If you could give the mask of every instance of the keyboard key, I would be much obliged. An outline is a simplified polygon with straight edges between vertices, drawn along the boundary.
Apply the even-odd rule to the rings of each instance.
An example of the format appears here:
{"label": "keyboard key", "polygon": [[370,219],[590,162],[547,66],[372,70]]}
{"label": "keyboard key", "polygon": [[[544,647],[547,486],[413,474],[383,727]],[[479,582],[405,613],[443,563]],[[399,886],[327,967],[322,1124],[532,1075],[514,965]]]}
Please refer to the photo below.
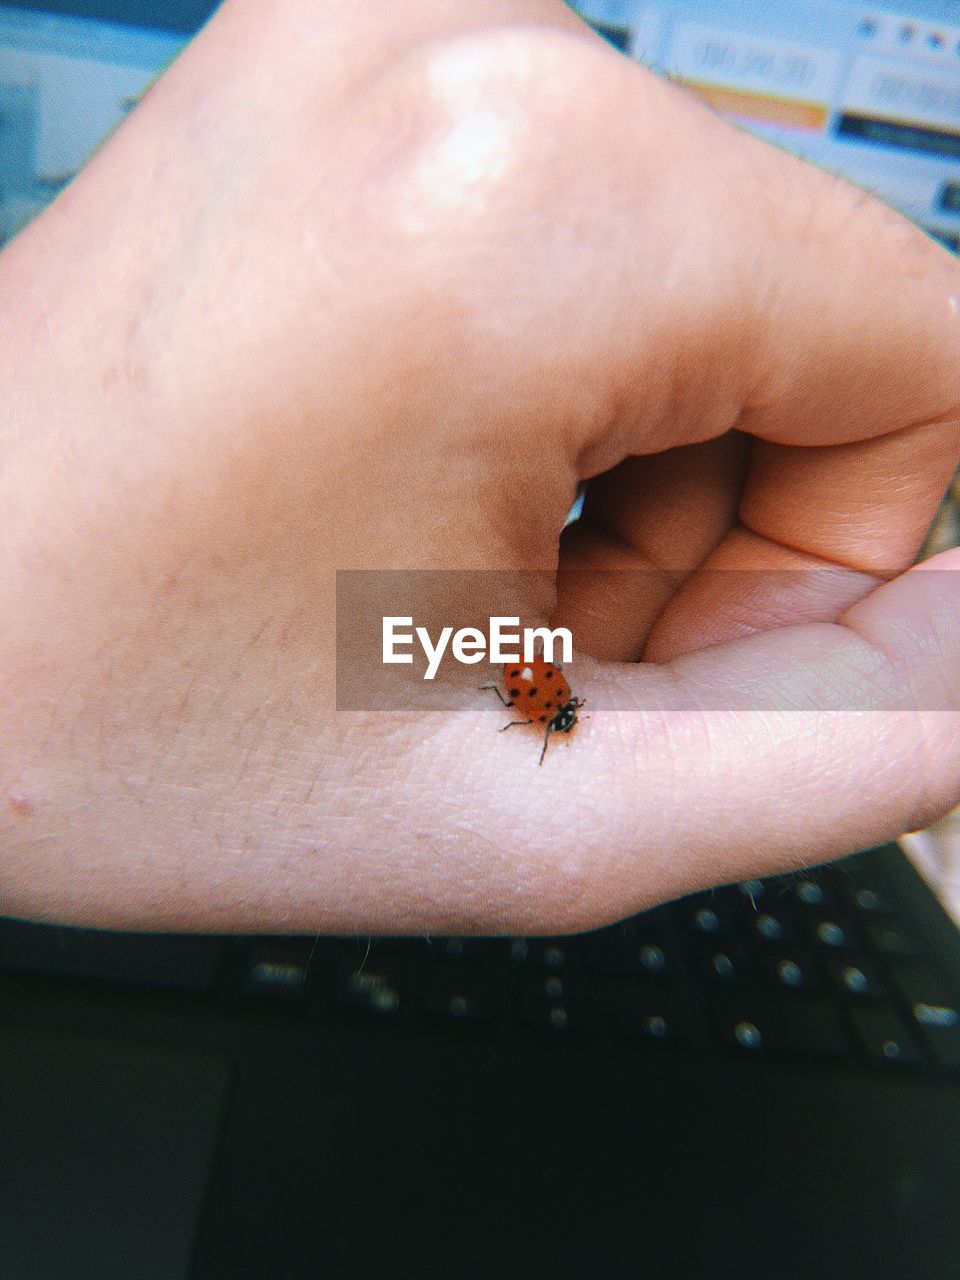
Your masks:
{"label": "keyboard key", "polygon": [[435,937],[425,940],[422,958],[430,964],[448,963],[453,966],[472,966],[483,965],[492,960],[497,941],[491,939],[453,936],[451,937]]}
{"label": "keyboard key", "polygon": [[287,1003],[296,1003],[302,1000],[306,993],[308,973],[316,950],[312,939],[281,939],[271,942],[260,942],[252,948],[245,967],[244,990],[245,994],[256,999],[270,1000]]}
{"label": "keyboard key", "polygon": [[579,1004],[585,1003],[589,996],[582,983],[565,974],[542,974],[526,976],[521,989],[521,997],[526,1004],[533,1006],[574,1001]]}
{"label": "keyboard key", "polygon": [[565,967],[567,963],[567,947],[554,944],[545,946],[540,953],[540,961],[545,969],[557,971]]}
{"label": "keyboard key", "polygon": [[932,1005],[925,1002],[916,1002],[913,1006],[912,1012],[915,1020],[920,1026],[942,1029],[960,1027],[960,1014],[957,1009],[948,1005]]}
{"label": "keyboard key", "polygon": [[563,998],[567,993],[569,985],[563,978],[553,975],[544,979],[540,985],[543,995],[553,1001]]}
{"label": "keyboard key", "polygon": [[939,1066],[952,1071],[960,1069],[960,1002],[955,984],[950,983],[937,971],[923,961],[911,960],[889,964],[891,979],[899,994],[912,1026]]}
{"label": "keyboard key", "polygon": [[850,905],[857,911],[871,917],[879,917],[892,914],[892,907],[885,893],[878,886],[865,884],[849,888],[847,896]]}
{"label": "keyboard key", "polygon": [[767,892],[765,883],[758,879],[751,879],[739,883],[736,887],[740,897],[748,903],[752,909],[758,910],[758,904],[764,901]]}
{"label": "keyboard key", "polygon": [[572,950],[568,939],[530,938],[518,938],[511,940],[508,954],[511,965],[516,968],[537,971],[542,970],[558,972],[568,967],[568,953]]}
{"label": "keyboard key", "polygon": [[714,1014],[721,1038],[725,1043],[742,1052],[751,1053],[767,1052],[794,1057],[842,1058],[849,1055],[849,1046],[833,1006],[826,1001],[813,998],[797,1002],[770,1001],[746,995],[743,999],[731,998],[714,1004]]}
{"label": "keyboard key", "polygon": [[750,1051],[755,1051],[764,1047],[764,1036],[755,1023],[747,1019],[741,1019],[734,1024],[732,1030],[732,1037],[734,1041],[740,1048]]}
{"label": "keyboard key", "polygon": [[762,944],[770,943],[781,944],[787,940],[789,931],[787,923],[781,914],[770,911],[763,911],[758,913],[751,919],[750,926],[751,934],[754,939]]}
{"label": "keyboard key", "polygon": [[954,986],[947,983],[939,972],[924,962],[912,960],[907,962],[889,964],[891,979],[901,997],[903,1003],[908,1006],[924,1005],[931,1008],[941,1006],[956,1009],[958,993]]}
{"label": "keyboard key", "polygon": [[820,989],[820,982],[813,965],[797,956],[781,956],[769,963],[768,971],[773,985],[776,989],[785,990],[816,991]]}
{"label": "keyboard key", "polygon": [[504,992],[501,984],[484,974],[430,974],[424,1003],[426,1012],[432,1017],[446,1023],[479,1024],[492,1022],[504,1011]]}
{"label": "keyboard key", "polygon": [[833,950],[842,950],[852,947],[853,939],[848,929],[835,918],[826,918],[816,922],[814,927],[813,938],[818,947]]}
{"label": "keyboard key", "polygon": [[666,953],[660,945],[648,942],[640,947],[638,953],[640,968],[645,974],[653,976],[664,976],[668,968],[668,962]]}
{"label": "keyboard key", "polygon": [[886,993],[873,968],[857,954],[841,960],[832,960],[828,965],[828,971],[835,990],[843,996],[865,999],[876,999],[884,997]]}
{"label": "keyboard key", "polygon": [[868,945],[875,953],[896,959],[915,959],[920,953],[919,947],[909,934],[900,925],[884,924],[869,924],[864,932]]}
{"label": "keyboard key", "polygon": [[693,1039],[698,1022],[689,1004],[678,995],[668,991],[656,993],[642,992],[627,999],[622,1003],[619,1019],[619,1026],[625,1038],[632,1042],[654,1047],[684,1045]]}
{"label": "keyboard key", "polygon": [[695,969],[701,979],[712,985],[724,986],[743,981],[747,974],[746,967],[735,951],[725,948],[707,952],[697,963]]}
{"label": "keyboard key", "polygon": [[361,965],[353,961],[341,960],[337,967],[334,995],[334,1002],[342,1010],[386,1020],[395,1018],[401,1010],[400,981],[397,975],[386,970],[385,966]]}
{"label": "keyboard key", "polygon": [[564,997],[556,1000],[544,999],[529,999],[524,1002],[522,1013],[523,1022],[529,1029],[556,1039],[572,1039],[581,1037],[589,1030],[591,1023],[586,1006]]}
{"label": "keyboard key", "polygon": [[712,935],[720,931],[720,918],[715,910],[710,907],[700,907],[692,914],[690,922],[692,928],[701,933]]}
{"label": "keyboard key", "polygon": [[731,933],[730,913],[725,900],[719,893],[695,894],[675,905],[673,916],[682,935],[708,943]]}
{"label": "keyboard key", "polygon": [[822,908],[830,905],[827,892],[823,885],[816,880],[804,877],[796,881],[792,887],[792,894],[795,901],[802,907],[815,907]]}
{"label": "keyboard key", "polygon": [[885,1066],[918,1066],[924,1060],[916,1040],[895,1010],[888,1006],[858,1005],[849,1006],[849,1014],[861,1046],[873,1062]]}
{"label": "keyboard key", "polygon": [[627,924],[604,930],[586,939],[586,962],[592,972],[601,976],[616,978],[638,978],[662,980],[671,977],[673,967],[664,945],[665,937],[660,928],[640,929],[632,921]]}

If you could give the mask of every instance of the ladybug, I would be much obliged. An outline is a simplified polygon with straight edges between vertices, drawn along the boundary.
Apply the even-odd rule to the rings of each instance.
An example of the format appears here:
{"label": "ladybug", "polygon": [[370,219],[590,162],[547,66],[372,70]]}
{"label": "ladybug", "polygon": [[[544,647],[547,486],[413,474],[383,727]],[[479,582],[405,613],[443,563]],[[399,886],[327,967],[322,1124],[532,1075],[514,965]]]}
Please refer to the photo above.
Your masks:
{"label": "ladybug", "polygon": [[577,710],[584,705],[584,701],[571,695],[571,690],[559,667],[537,656],[528,663],[521,661],[504,665],[505,698],[498,685],[484,685],[482,689],[494,689],[504,706],[513,708],[529,718],[512,721],[500,731],[519,725],[536,725],[545,727],[544,743],[539,762],[542,766],[551,732],[569,733],[578,720]]}

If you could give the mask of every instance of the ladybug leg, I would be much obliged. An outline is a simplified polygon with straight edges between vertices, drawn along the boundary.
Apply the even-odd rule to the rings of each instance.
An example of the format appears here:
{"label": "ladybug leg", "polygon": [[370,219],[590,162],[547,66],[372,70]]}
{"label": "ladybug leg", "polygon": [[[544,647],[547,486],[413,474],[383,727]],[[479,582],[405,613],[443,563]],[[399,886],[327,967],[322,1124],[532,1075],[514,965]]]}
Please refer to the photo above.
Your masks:
{"label": "ladybug leg", "polygon": [[509,707],[513,705],[513,703],[504,698],[498,686],[494,684],[490,684],[479,687],[481,691],[492,690],[496,693],[503,706]]}
{"label": "ladybug leg", "polygon": [[499,731],[503,732],[511,727],[531,725],[535,722],[532,720],[520,721],[514,721],[502,727]]}
{"label": "ladybug leg", "polygon": [[549,736],[553,730],[553,722],[551,721],[547,727],[544,739],[544,744],[541,753],[539,764],[542,766],[549,740]]}

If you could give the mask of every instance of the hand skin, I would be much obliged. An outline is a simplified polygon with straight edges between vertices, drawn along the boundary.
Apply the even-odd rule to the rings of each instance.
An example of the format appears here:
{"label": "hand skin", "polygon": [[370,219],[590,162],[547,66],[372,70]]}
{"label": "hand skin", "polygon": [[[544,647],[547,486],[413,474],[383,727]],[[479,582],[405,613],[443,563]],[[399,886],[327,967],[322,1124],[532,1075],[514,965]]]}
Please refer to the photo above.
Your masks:
{"label": "hand skin", "polygon": [[[0,848],[0,910],[8,914],[111,927],[346,932],[578,930],[698,887],[815,862],[926,824],[960,800],[960,595],[945,589],[959,556],[907,572],[960,453],[960,272],[955,261],[881,204],[735,129],[599,42],[558,0],[420,0],[414,5],[230,0],[72,186],[0,256]],[[578,665],[577,693],[614,692],[624,710],[597,711],[537,766],[538,744],[525,730],[499,736],[503,708],[476,692],[444,715],[335,711],[332,588],[337,568],[559,568],[557,616],[602,663]],[[716,568],[801,568],[836,566],[828,605],[739,593]],[[753,672],[795,710],[710,710]],[[922,696],[924,710],[849,710],[863,680]],[[584,520],[558,539],[577,482],[593,476]],[[606,568],[667,569],[614,592]],[[806,706],[812,684],[837,688],[837,710]],[[670,709],[678,687],[703,711]]]}

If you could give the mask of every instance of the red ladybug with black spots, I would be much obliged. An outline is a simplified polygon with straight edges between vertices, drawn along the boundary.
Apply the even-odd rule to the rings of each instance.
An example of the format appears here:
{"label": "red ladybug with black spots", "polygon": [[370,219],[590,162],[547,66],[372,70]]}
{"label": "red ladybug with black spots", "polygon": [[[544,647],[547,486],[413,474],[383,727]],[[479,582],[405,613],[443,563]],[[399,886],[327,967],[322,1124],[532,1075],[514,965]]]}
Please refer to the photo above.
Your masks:
{"label": "red ladybug with black spots", "polygon": [[574,696],[560,668],[538,656],[528,662],[521,661],[504,665],[504,683],[507,696],[495,685],[484,685],[483,689],[494,689],[504,706],[513,708],[528,718],[511,721],[501,731],[520,725],[535,725],[545,727],[544,742],[539,761],[542,765],[551,733],[558,732],[569,733],[578,721],[578,709],[584,705],[584,701]]}

